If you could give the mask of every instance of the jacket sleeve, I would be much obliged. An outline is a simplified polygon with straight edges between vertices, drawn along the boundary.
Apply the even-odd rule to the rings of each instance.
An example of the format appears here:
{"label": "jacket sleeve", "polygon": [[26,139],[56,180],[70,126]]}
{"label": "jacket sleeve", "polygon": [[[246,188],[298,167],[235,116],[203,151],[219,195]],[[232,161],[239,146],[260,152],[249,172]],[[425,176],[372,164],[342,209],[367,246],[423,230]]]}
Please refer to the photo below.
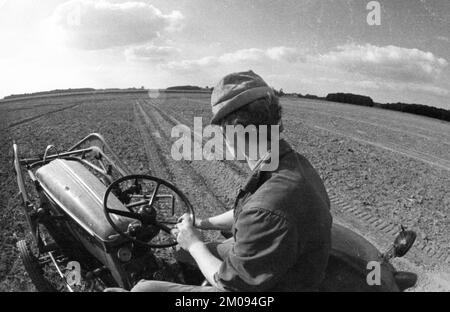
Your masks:
{"label": "jacket sleeve", "polygon": [[286,218],[278,215],[267,209],[255,208],[250,208],[242,211],[237,218],[235,225],[235,242],[232,249],[224,260],[219,270],[214,276],[215,280],[219,287],[225,290],[238,291],[261,291],[270,290],[272,286],[279,282],[288,269],[294,265],[297,257],[297,234],[295,228],[290,224]]}

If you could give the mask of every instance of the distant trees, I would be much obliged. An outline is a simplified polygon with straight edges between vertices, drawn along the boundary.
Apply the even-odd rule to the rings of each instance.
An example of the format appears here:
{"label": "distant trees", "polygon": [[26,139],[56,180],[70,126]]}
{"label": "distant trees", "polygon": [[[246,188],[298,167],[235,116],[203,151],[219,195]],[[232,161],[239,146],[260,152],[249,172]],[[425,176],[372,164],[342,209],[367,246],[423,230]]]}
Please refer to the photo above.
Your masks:
{"label": "distant trees", "polygon": [[35,92],[31,93],[15,94],[3,97],[5,98],[3,99],[11,99],[20,97],[31,96],[40,96],[44,95],[61,94],[67,93],[86,92],[92,92],[96,90],[93,88],[70,88],[68,89],[58,89],[49,91]]}
{"label": "distant trees", "polygon": [[364,106],[370,106],[370,107],[374,106],[374,102],[373,101],[370,97],[366,96],[348,93],[331,93],[326,96],[326,100],[329,101],[344,103],[359,105]]}
{"label": "distant trees", "polygon": [[389,103],[385,104],[375,103],[373,101],[370,97],[366,96],[348,93],[331,93],[327,95],[326,100],[329,101],[358,105],[365,106],[375,107],[410,113],[429,117],[447,121],[450,121],[450,110],[443,109],[420,104],[394,103]]}
{"label": "distant trees", "polygon": [[174,86],[166,88],[166,90],[180,90],[195,91],[204,90],[201,87],[197,86],[185,85],[181,85],[183,86]]}
{"label": "distant trees", "polygon": [[420,115],[447,121],[450,121],[450,110],[443,109],[420,104],[408,104],[399,102],[399,103],[376,104],[375,106],[377,107],[404,112]]}

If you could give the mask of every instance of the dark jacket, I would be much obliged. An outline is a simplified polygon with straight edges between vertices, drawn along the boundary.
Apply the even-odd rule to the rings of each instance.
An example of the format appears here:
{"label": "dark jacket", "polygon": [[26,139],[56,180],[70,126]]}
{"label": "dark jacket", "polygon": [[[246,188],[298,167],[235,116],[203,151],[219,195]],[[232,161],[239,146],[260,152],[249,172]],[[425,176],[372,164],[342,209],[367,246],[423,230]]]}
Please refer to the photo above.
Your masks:
{"label": "dark jacket", "polygon": [[227,250],[223,257],[223,262],[215,277],[217,284],[225,290],[238,291],[308,291],[315,290],[323,279],[331,246],[331,228],[332,220],[329,199],[322,181],[316,171],[306,158],[292,150],[286,141],[280,140],[279,153],[280,157],[278,169],[274,171],[261,171],[264,162],[255,168],[245,184],[241,189],[235,204],[233,232],[233,239],[219,250]]}

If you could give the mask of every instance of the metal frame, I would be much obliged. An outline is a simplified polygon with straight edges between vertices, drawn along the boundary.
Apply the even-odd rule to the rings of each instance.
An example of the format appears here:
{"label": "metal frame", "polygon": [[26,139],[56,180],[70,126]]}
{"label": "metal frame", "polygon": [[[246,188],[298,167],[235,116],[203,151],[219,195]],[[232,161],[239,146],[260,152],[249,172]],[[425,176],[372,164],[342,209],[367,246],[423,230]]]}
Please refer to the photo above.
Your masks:
{"label": "metal frame", "polygon": [[[113,180],[112,173],[113,169],[120,178],[131,174],[129,168],[123,163],[106,142],[102,135],[95,133],[91,133],[64,152],[60,152],[52,145],[48,145],[45,150],[43,156],[21,159],[19,155],[19,150],[16,142],[13,142],[14,162],[15,173],[25,215],[31,228],[31,233],[39,251],[40,259],[46,258],[51,260],[50,262],[54,264],[59,274],[65,282],[65,278],[58,265],[55,255],[57,249],[55,245],[47,243],[41,236],[39,230],[39,218],[42,212],[41,207],[37,207],[31,200],[27,191],[22,169],[25,169],[33,183],[40,196],[42,191],[49,195],[40,184],[35,175],[35,170],[44,165],[57,158],[77,161],[81,163],[106,179],[106,181],[109,185]],[[92,144],[87,147],[81,147],[85,144],[93,142],[91,141],[101,141],[101,148]],[[95,164],[86,158],[92,156],[97,163]],[[74,290],[66,283],[67,290],[71,292]],[[49,154],[50,149],[55,149],[55,154]],[[105,153],[105,149],[108,154]]]}

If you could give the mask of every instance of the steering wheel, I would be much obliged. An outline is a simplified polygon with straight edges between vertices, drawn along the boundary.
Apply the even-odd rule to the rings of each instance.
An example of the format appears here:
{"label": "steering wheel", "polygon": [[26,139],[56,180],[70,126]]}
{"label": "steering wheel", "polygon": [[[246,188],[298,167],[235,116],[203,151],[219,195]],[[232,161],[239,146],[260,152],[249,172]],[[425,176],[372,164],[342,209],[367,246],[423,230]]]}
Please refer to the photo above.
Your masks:
{"label": "steering wheel", "polygon": [[[129,175],[118,179],[109,185],[105,193],[103,203],[104,213],[107,220],[116,232],[127,239],[141,245],[153,248],[165,248],[175,246],[177,243],[171,232],[181,215],[175,215],[175,206],[182,206],[185,213],[189,213],[194,224],[195,220],[194,209],[186,196],[176,187],[172,184],[162,179],[148,175]],[[151,242],[156,238],[161,238],[165,232],[167,241],[157,243]],[[169,213],[165,211],[168,205],[172,205]],[[116,215],[115,219],[120,221],[114,222],[112,215]],[[115,208],[110,208],[109,199]],[[161,194],[162,188],[167,193]],[[168,191],[174,194],[167,194]],[[123,229],[127,226],[126,230]]]}

